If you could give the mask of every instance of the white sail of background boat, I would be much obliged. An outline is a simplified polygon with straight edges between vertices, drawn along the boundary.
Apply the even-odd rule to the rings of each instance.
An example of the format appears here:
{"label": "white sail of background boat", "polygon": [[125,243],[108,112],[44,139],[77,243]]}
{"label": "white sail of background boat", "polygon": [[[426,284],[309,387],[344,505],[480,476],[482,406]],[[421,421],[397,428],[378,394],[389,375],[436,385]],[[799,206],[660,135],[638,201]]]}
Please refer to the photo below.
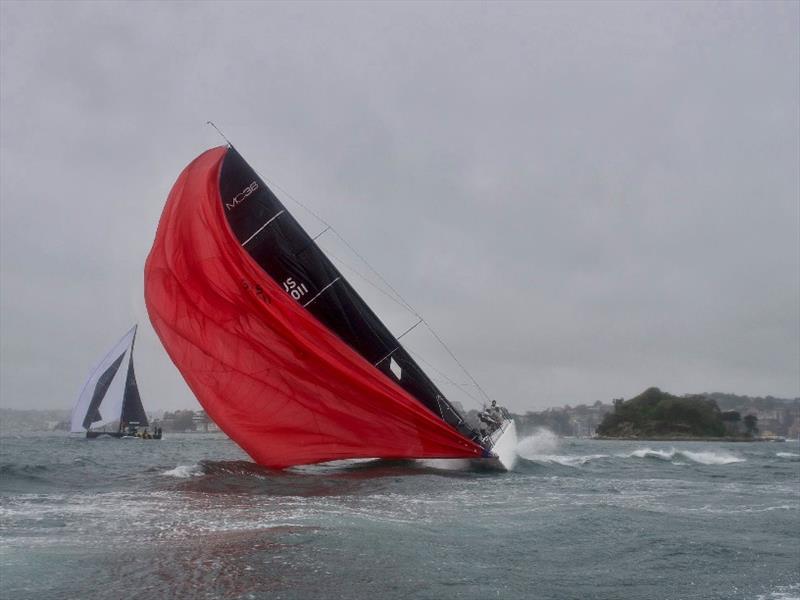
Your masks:
{"label": "white sail of background boat", "polygon": [[87,438],[95,438],[100,436],[121,437],[135,434],[137,427],[147,427],[149,423],[141,401],[135,376],[132,356],[137,329],[135,324],[100,361],[92,370],[79,395],[72,412],[71,421],[71,432],[76,433],[86,432]]}

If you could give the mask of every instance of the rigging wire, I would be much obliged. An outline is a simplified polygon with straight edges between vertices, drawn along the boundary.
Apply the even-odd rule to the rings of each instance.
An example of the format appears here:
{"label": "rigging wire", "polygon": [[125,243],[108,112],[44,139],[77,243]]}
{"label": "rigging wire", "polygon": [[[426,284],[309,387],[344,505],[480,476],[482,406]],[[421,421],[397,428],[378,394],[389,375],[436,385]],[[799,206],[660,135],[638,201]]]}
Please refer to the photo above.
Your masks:
{"label": "rigging wire", "polygon": [[[368,285],[402,308],[407,309],[406,305],[398,301],[398,300],[345,261],[333,253],[326,249],[325,251],[328,256],[336,261],[342,266],[355,275]],[[440,375],[446,382],[458,388],[475,402],[479,404],[483,402],[464,389],[472,384],[474,388],[474,384],[456,382],[445,373],[433,365],[417,352],[407,348],[407,351]],[[424,320],[419,320],[417,324],[424,323]]]}
{"label": "rigging wire", "polygon": [[229,146],[233,147],[233,145],[222,132],[213,122],[209,120],[206,124],[209,125],[214,128],[217,132],[225,141]]}
{"label": "rigging wire", "polygon": [[469,378],[484,398],[484,405],[492,400],[463,364],[425,318],[412,306],[402,296],[338,231],[338,230],[319,215],[313,211],[304,204],[297,200],[286,190],[273,181],[264,178],[259,172],[259,176],[280,191],[287,197],[320,221],[324,225],[357,257],[367,266],[396,297],[400,304],[420,320],[455,362]]}
{"label": "rigging wire", "polygon": [[463,364],[425,318],[409,303],[402,296],[335,228],[318,214],[296,199],[286,190],[273,181],[269,180],[258,173],[259,176],[317,219],[325,226],[357,257],[361,260],[368,269],[377,276],[380,280],[394,295],[399,303],[420,320],[444,349],[472,382],[484,398],[484,406],[491,401],[489,396]]}
{"label": "rigging wire", "polygon": [[482,402],[465,389],[471,385],[457,382],[452,379],[445,373],[436,367],[418,353],[409,349],[408,352],[416,357],[421,362],[441,376],[446,382],[458,388],[462,392],[474,401],[479,404]]}
{"label": "rigging wire", "polygon": [[337,261],[342,266],[355,275],[365,283],[380,293],[400,307],[407,311],[407,307],[401,302],[382,288],[377,285],[346,262],[326,249],[325,252],[327,256]]}
{"label": "rigging wire", "polygon": [[[287,197],[326,227],[325,231],[329,230],[357,257],[361,260],[364,264],[394,295],[392,299],[418,318],[466,375],[484,398],[484,408],[489,401],[490,397],[423,316],[409,303],[402,296],[339,232],[336,228],[328,222],[324,218],[309,207],[297,199],[289,192],[274,181],[264,176],[255,169],[253,169],[260,178],[279,191]],[[206,123],[214,128],[230,147],[234,146],[217,126],[211,120]],[[360,275],[364,280],[377,289],[379,288]],[[479,401],[461,388],[469,396],[478,403]],[[433,368],[426,360],[420,359]],[[343,263],[342,259],[336,259]],[[386,292],[382,290],[384,294],[388,296]],[[459,385],[457,384],[451,380],[454,385]],[[436,371],[443,375],[441,371]]]}

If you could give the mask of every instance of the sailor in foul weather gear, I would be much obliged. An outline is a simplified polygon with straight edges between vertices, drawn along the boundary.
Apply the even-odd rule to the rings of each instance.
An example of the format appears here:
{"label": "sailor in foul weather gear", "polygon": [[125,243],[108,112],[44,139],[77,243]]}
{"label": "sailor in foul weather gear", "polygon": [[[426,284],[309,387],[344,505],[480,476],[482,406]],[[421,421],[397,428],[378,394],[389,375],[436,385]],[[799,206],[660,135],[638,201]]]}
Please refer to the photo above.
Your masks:
{"label": "sailor in foul weather gear", "polygon": [[487,410],[479,412],[478,417],[481,422],[487,426],[489,434],[495,430],[499,427],[501,422],[493,417],[491,413]]}
{"label": "sailor in foul weather gear", "polygon": [[502,423],[504,417],[502,409],[498,406],[495,400],[492,400],[491,407],[487,411],[488,413],[498,424]]}

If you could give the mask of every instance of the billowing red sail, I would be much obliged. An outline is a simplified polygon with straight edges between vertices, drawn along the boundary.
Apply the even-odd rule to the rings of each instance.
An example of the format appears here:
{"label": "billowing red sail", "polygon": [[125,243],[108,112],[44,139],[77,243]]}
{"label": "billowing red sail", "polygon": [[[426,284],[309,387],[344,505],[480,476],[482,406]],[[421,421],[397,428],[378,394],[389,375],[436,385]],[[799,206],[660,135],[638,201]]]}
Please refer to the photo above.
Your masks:
{"label": "billowing red sail", "polygon": [[150,319],[166,350],[211,418],[259,464],[276,468],[346,458],[446,458],[486,456],[486,451],[472,440],[459,415],[421,371],[263,183],[233,148],[217,147],[199,156],[181,173],[169,195],[145,269],[145,297]]}

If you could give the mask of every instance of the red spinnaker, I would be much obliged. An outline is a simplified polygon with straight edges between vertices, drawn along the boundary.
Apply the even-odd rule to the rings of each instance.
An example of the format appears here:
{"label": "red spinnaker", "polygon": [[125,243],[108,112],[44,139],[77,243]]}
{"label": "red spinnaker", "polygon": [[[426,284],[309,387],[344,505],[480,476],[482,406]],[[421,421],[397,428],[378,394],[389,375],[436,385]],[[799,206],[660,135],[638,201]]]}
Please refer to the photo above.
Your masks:
{"label": "red spinnaker", "polygon": [[273,468],[356,457],[406,458],[433,458],[482,457],[485,451],[449,425],[338,338],[278,284],[243,249],[226,220],[220,193],[220,170],[228,148],[220,147],[205,151],[182,172],[170,192],[145,269],[145,298],[150,319],[166,350],[209,416],[259,464]]}

